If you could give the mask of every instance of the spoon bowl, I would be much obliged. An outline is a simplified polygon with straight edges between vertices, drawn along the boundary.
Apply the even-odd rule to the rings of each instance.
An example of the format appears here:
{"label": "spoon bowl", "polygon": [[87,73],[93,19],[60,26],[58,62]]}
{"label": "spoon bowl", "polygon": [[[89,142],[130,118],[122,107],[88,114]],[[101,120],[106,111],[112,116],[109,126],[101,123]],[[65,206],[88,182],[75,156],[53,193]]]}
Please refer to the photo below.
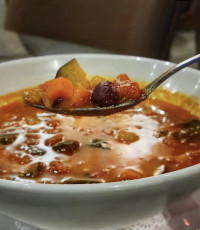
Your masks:
{"label": "spoon bowl", "polygon": [[100,107],[82,108],[69,108],[65,109],[61,108],[53,108],[49,107],[49,108],[42,105],[32,104],[30,105],[33,107],[44,110],[50,112],[61,114],[69,115],[82,116],[104,116],[113,114],[119,112],[121,112],[134,106],[145,100],[148,97],[144,92],[141,97],[139,99],[135,100],[130,100],[124,103],[120,103],[120,104],[114,106]]}
{"label": "spoon bowl", "polygon": [[33,107],[51,112],[55,113],[68,115],[83,116],[103,116],[113,114],[119,112],[121,112],[135,106],[141,102],[147,99],[152,92],[160,85],[166,80],[173,75],[184,68],[198,61],[200,61],[200,54],[199,54],[187,59],[180,63],[170,68],[159,76],[149,84],[142,90],[143,92],[139,99],[134,100],[130,100],[126,102],[111,106],[101,107],[79,108],[58,108],[46,107],[42,105],[34,104],[28,104]]}

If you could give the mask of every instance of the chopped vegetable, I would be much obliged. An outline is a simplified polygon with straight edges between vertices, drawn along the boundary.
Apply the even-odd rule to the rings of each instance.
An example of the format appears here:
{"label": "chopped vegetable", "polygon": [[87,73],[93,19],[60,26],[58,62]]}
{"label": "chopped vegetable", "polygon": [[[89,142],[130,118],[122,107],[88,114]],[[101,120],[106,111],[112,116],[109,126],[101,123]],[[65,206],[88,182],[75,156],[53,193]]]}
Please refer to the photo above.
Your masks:
{"label": "chopped vegetable", "polygon": [[57,119],[51,119],[53,120],[48,120],[46,123],[47,126],[56,128],[57,127],[61,124],[61,121]]}
{"label": "chopped vegetable", "polygon": [[83,106],[89,104],[91,95],[90,91],[84,87],[80,85],[76,87],[75,88],[75,89],[73,97],[72,96],[71,100],[65,100],[60,103],[59,107],[62,108],[81,107],[85,107]]}
{"label": "chopped vegetable", "polygon": [[43,163],[39,162],[36,162],[29,166],[28,170],[24,173],[22,173],[18,176],[22,177],[35,178],[36,178],[43,174],[46,168],[46,167]]}
{"label": "chopped vegetable", "polygon": [[72,98],[74,91],[74,89],[72,83],[68,80],[63,77],[58,77],[60,78],[54,79],[47,81],[39,86],[39,87],[50,100],[52,103],[59,98],[68,99]]}
{"label": "chopped vegetable", "polygon": [[17,133],[6,133],[4,134],[0,134],[0,144],[4,145],[8,145],[14,142],[16,139],[18,135]]}
{"label": "chopped vegetable", "polygon": [[34,87],[30,89],[24,91],[22,95],[24,101],[29,104],[41,104],[42,96],[42,90],[38,87]]}
{"label": "chopped vegetable", "polygon": [[163,137],[168,135],[168,131],[160,129],[160,130],[157,131],[156,136],[158,138]]}
{"label": "chopped vegetable", "polygon": [[118,76],[114,82],[117,88],[117,91],[121,100],[123,101],[123,100],[138,99],[142,94],[142,92],[140,88],[139,89],[139,84],[136,82],[131,81],[128,76],[129,75],[123,74],[122,74]]}
{"label": "chopped vegetable", "polygon": [[97,75],[97,76],[92,77],[90,81],[90,85],[91,89],[93,89],[101,82],[106,80],[102,77]]}
{"label": "chopped vegetable", "polygon": [[71,155],[77,151],[79,149],[80,145],[78,141],[72,140],[68,140],[66,141],[60,142],[56,144],[53,146],[53,150],[59,153],[65,154],[67,155]]}
{"label": "chopped vegetable", "polygon": [[61,142],[63,139],[63,135],[62,134],[58,134],[48,139],[46,139],[45,144],[45,145],[50,146],[52,146],[56,144],[57,143]]}
{"label": "chopped vegetable", "polygon": [[70,167],[65,163],[61,161],[52,161],[49,166],[49,171],[56,174],[61,174],[68,173],[70,171]]}
{"label": "chopped vegetable", "polygon": [[80,178],[72,177],[68,179],[63,182],[63,184],[91,184],[98,183],[102,183],[102,181],[98,179],[88,178]]}
{"label": "chopped vegetable", "polygon": [[89,145],[96,148],[107,149],[109,150],[110,148],[107,141],[99,139],[93,139]]}
{"label": "chopped vegetable", "polygon": [[45,154],[46,152],[45,150],[40,148],[36,145],[24,145],[26,144],[19,146],[19,150],[23,150],[27,153],[33,155],[41,156]]}
{"label": "chopped vegetable", "polygon": [[173,137],[174,137],[179,140],[182,141],[180,140],[185,140],[189,142],[191,142],[200,137],[200,121],[196,119],[195,119],[193,120],[192,120],[186,123],[182,124],[181,125],[182,129],[178,132],[173,133]]}
{"label": "chopped vegetable", "polygon": [[89,82],[86,77],[86,73],[84,71],[80,66],[76,59],[72,59],[72,60],[60,67],[58,71],[57,70],[56,78],[61,77],[63,77],[71,81],[74,86],[81,85],[87,88],[89,87]]}
{"label": "chopped vegetable", "polygon": [[119,178],[121,179],[119,180],[130,180],[139,179],[143,177],[143,175],[139,172],[135,170],[132,169],[128,169],[126,170],[120,174]]}
{"label": "chopped vegetable", "polygon": [[135,133],[121,130],[121,131],[118,132],[116,136],[116,140],[123,143],[128,144],[134,143],[135,142],[139,140],[139,136],[136,134]]}
{"label": "chopped vegetable", "polygon": [[52,105],[52,103],[50,99],[47,95],[46,93],[42,92],[41,94],[41,98],[43,103],[45,107],[50,108]]}
{"label": "chopped vegetable", "polygon": [[153,174],[154,175],[159,175],[164,173],[165,171],[165,165],[161,164],[163,165],[158,166],[155,170]]}

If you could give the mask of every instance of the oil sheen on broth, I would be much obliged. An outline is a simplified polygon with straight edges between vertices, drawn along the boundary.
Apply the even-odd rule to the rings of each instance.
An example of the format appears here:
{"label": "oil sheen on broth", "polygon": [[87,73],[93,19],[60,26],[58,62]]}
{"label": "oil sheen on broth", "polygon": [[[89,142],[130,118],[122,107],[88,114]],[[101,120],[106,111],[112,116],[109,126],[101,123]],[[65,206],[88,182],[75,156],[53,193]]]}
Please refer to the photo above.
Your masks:
{"label": "oil sheen on broth", "polygon": [[94,183],[111,182],[136,179],[157,175],[181,169],[195,164],[200,163],[200,120],[196,111],[189,111],[193,108],[197,108],[197,103],[188,97],[178,93],[173,94],[164,90],[158,90],[158,94],[168,98],[169,101],[179,98],[181,103],[190,106],[189,110],[160,99],[156,96],[150,98],[132,109],[113,115],[102,117],[75,117],[49,113],[44,112],[26,105],[20,99],[21,91],[0,97],[0,178],[9,180],[34,182],[43,183]]}

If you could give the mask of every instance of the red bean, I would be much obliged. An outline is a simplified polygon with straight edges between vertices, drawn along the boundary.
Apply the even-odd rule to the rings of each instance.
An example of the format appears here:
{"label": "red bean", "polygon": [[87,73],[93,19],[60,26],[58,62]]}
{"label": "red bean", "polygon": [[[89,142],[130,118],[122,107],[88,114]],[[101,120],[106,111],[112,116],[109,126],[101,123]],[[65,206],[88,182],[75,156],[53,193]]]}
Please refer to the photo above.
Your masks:
{"label": "red bean", "polygon": [[56,150],[56,152],[68,155],[73,155],[73,153],[74,153],[79,149],[80,145],[81,144],[77,141],[73,140],[65,140],[67,141],[60,142],[56,144],[52,147],[55,152]]}
{"label": "red bean", "polygon": [[91,99],[93,103],[100,107],[110,106],[115,105],[117,104],[119,100],[119,96],[117,92],[116,87],[112,82],[108,81],[102,81],[104,82],[100,82],[95,88],[92,94],[92,95]]}

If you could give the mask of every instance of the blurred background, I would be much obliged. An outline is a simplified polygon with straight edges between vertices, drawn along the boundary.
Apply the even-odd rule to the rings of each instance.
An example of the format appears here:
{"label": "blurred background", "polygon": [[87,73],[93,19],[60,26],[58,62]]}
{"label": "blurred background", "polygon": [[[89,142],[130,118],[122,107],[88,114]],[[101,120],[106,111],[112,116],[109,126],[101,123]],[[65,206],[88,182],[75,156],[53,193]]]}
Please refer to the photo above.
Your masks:
{"label": "blurred background", "polygon": [[[180,1],[170,0],[112,0],[108,1],[96,0],[72,0],[74,1],[62,0],[57,1],[53,0],[0,0],[0,62],[18,58],[43,55],[69,53],[111,53],[124,54],[147,57],[178,62],[198,53],[200,40],[199,34],[200,28],[200,15],[199,17],[200,4],[199,0]],[[192,67],[198,68],[197,64]]]}

